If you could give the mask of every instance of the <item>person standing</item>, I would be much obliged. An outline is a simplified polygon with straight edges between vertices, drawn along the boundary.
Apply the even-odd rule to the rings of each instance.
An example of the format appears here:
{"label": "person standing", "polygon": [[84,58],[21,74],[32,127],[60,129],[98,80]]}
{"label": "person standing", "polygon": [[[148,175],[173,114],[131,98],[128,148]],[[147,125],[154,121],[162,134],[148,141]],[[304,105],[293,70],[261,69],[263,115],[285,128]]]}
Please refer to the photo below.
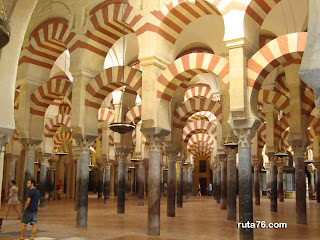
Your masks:
{"label": "person standing", "polygon": [[201,197],[201,187],[199,182],[198,186],[198,190],[197,197],[199,196],[200,199]]}
{"label": "person standing", "polygon": [[11,180],[10,183],[11,187],[9,191],[9,199],[8,201],[6,214],[5,219],[7,219],[10,211],[10,209],[12,206],[17,213],[19,217],[17,218],[20,219],[21,217],[21,213],[18,211],[17,206],[18,205],[20,204],[18,197],[18,187],[16,186],[16,182],[13,180]]}
{"label": "person standing", "polygon": [[34,240],[37,229],[37,217],[38,209],[40,202],[40,195],[39,191],[35,188],[36,183],[34,179],[28,180],[27,187],[29,190],[24,208],[24,210],[21,222],[21,232],[20,239],[23,240],[26,232],[27,225],[29,222],[32,226],[32,234],[30,240]]}
{"label": "person standing", "polygon": [[63,186],[61,179],[57,185],[58,197],[58,199],[61,199],[61,197]]}
{"label": "person standing", "polygon": [[213,199],[212,189],[212,185],[213,184],[209,183],[208,192],[208,197],[210,197],[210,195]]}

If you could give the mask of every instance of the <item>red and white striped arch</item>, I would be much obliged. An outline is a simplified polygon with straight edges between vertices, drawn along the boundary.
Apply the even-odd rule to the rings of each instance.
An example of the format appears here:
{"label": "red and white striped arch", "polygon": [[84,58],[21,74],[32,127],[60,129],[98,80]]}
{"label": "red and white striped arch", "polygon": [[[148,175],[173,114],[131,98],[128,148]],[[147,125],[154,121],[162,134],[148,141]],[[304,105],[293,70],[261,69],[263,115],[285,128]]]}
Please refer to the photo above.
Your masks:
{"label": "red and white striped arch", "polygon": [[132,6],[128,4],[124,4],[123,1],[116,1],[108,2],[104,1],[93,8],[90,12],[90,21],[88,25],[88,29],[85,35],[87,38],[86,42],[80,41],[77,43],[77,47],[84,48],[96,54],[101,57],[105,58],[107,56],[109,49],[113,46],[115,42],[123,36],[123,23],[127,24],[126,25],[126,34],[133,33],[136,28],[137,24],[142,17],[141,15],[137,15],[135,14]]}
{"label": "red and white striped arch", "polygon": [[114,110],[113,110],[106,108],[100,108],[98,112],[98,121],[105,121],[109,123],[109,124],[114,122],[115,118],[114,114]]}
{"label": "red and white striped arch", "polygon": [[67,115],[62,115],[60,114],[50,119],[46,125],[45,124],[44,130],[45,128],[44,136],[49,138],[53,138],[55,134],[59,127],[60,127],[63,125],[64,125],[70,128],[71,122],[71,116]]}
{"label": "red and white striped arch", "polygon": [[[154,17],[155,26],[153,26],[154,31],[160,36],[172,44],[175,44],[176,41],[183,29],[193,21],[203,16],[210,15],[221,15],[215,4],[218,1],[214,1],[214,3],[210,3],[210,1],[200,0],[193,2],[188,1],[190,0],[174,0],[168,4],[158,11],[153,11],[152,14]],[[138,30],[138,35],[151,28],[150,24],[146,23]]]}
{"label": "red and white striped arch", "polygon": [[269,74],[273,69],[281,65],[286,66],[292,63],[301,63],[301,59],[305,48],[307,33],[303,32],[294,33],[285,35],[277,38],[273,40],[267,44],[251,57],[248,62],[248,72],[247,85],[252,88],[251,99],[251,106],[255,108],[256,104],[257,104],[258,92],[261,88],[262,84],[264,80]]}
{"label": "red and white striped arch", "polygon": [[214,139],[213,135],[210,135],[206,133],[195,133],[197,134],[193,134],[189,140],[187,146],[188,149],[194,144],[198,142],[204,142],[210,146],[214,147]]}
{"label": "red and white striped arch", "polygon": [[62,144],[66,141],[72,142],[72,134],[69,132],[61,132],[63,133],[58,133],[54,135],[54,149],[59,149]]}
{"label": "red and white striped arch", "polygon": [[315,106],[315,98],[313,92],[310,88],[306,88],[304,94],[303,94],[301,99],[302,105],[301,113],[306,116],[309,117],[311,113]]}
{"label": "red and white striped arch", "polygon": [[205,120],[199,120],[199,121],[188,123],[183,129],[183,134],[182,139],[183,137],[183,142],[187,143],[192,135],[196,133],[209,133],[213,135],[217,134],[216,133],[216,124],[214,124]]}
{"label": "red and white striped arch", "polygon": [[126,113],[125,117],[125,121],[128,123],[133,123],[137,124],[141,119],[141,116],[142,106],[140,103],[139,105],[137,105],[132,108]]}
{"label": "red and white striped arch", "polygon": [[20,58],[19,65],[26,64],[32,64],[43,68],[50,69],[52,68],[56,60],[66,49],[70,49],[74,45],[76,40],[75,33],[70,31],[68,27],[68,20],[61,18],[53,18],[47,20],[34,29],[31,34],[31,38],[28,46],[23,48],[21,52]]}
{"label": "red and white striped arch", "polygon": [[19,109],[19,99],[20,91],[20,87],[19,85],[15,91],[14,102],[14,109],[17,110]]}
{"label": "red and white striped arch", "polygon": [[102,103],[107,96],[109,94],[113,91],[118,88],[122,86],[123,69],[124,67],[124,83],[127,87],[126,88],[126,92],[130,93],[134,93],[134,92],[138,93],[141,97],[142,85],[142,75],[140,71],[126,66],[120,66],[109,68],[104,70],[99,74],[90,82],[86,85],[86,98],[85,105],[92,108],[99,109]]}
{"label": "red and white striped arch", "polygon": [[61,103],[59,106],[58,114],[61,114],[70,115],[71,111],[71,106],[67,103]]}
{"label": "red and white striped arch", "polygon": [[278,92],[277,92],[270,90],[266,90],[262,89],[259,93],[259,102],[268,104],[272,104],[276,106],[279,110],[288,111],[289,103],[289,99],[285,96]]}
{"label": "red and white striped arch", "polygon": [[201,98],[192,98],[182,104],[174,111],[173,116],[173,122],[172,126],[178,128],[182,128],[186,125],[188,118],[192,116],[194,113],[202,111],[209,111],[214,114],[219,121],[221,120],[221,115],[222,111],[221,104],[218,102],[213,101],[209,99]]}
{"label": "red and white striped arch", "polygon": [[47,82],[39,87],[31,96],[31,102],[30,113],[34,115],[43,116],[44,116],[47,109],[50,104],[56,99],[61,96],[66,96],[70,101],[72,97],[72,83],[71,83],[66,75],[62,75],[58,74],[53,77]]}
{"label": "red and white striped arch", "polygon": [[199,112],[198,112],[194,114],[190,117],[189,118],[187,122],[187,124],[191,122],[197,121],[203,119],[204,119],[212,123],[217,123],[216,118],[216,117],[212,112],[208,111],[201,111]]}
{"label": "red and white striped arch", "polygon": [[211,89],[209,85],[205,84],[197,84],[195,85],[189,86],[185,92],[184,101],[186,101],[191,98],[196,97],[204,97],[208,99],[214,100],[214,96]]}
{"label": "red and white striped arch", "polygon": [[256,24],[260,26],[263,24],[264,20],[273,7],[282,0],[251,0],[246,10],[246,17],[250,17]]}
{"label": "red and white striped arch", "polygon": [[157,79],[158,85],[157,97],[164,100],[169,102],[172,98],[175,92],[178,87],[187,88],[187,82],[191,80],[195,76],[199,74],[206,73],[213,73],[220,77],[225,84],[229,86],[229,62],[224,58],[213,54],[207,53],[191,53],[180,58],[176,60],[171,64],[168,67]]}

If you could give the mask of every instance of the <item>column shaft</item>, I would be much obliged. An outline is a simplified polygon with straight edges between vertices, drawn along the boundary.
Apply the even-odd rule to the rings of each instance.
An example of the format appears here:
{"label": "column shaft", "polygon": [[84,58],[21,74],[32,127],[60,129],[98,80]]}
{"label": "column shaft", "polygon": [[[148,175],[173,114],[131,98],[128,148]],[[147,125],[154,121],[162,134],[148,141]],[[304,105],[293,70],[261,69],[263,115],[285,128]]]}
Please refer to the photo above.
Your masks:
{"label": "column shaft", "polygon": [[270,171],[271,189],[271,212],[277,212],[277,166],[273,163],[271,163]]}
{"label": "column shaft", "polygon": [[182,180],[183,174],[182,175],[183,171],[181,164],[181,161],[178,161],[177,164],[177,208],[182,208],[183,206],[183,185],[182,187],[183,178]]}
{"label": "column shaft", "polygon": [[216,201],[219,205],[220,204],[221,192],[221,171],[219,167],[216,172]]}
{"label": "column shaft", "polygon": [[254,165],[254,181],[255,197],[255,205],[260,205],[260,181],[259,177],[260,171],[260,167],[258,163],[255,167]]}
{"label": "column shaft", "polygon": [[88,208],[88,195],[89,173],[89,165],[90,157],[89,148],[93,145],[87,142],[82,145],[81,147],[79,159],[77,166],[77,206],[76,227],[79,228],[87,228]]}
{"label": "column shaft", "polygon": [[226,159],[223,159],[223,162],[221,164],[221,197],[221,210],[226,210],[227,208],[227,164]]}
{"label": "column shaft", "polygon": [[40,166],[40,179],[39,183],[40,197],[40,207],[43,208],[45,207],[45,196],[46,188],[47,170],[47,162],[45,161],[46,162],[42,162]]}
{"label": "column shaft", "polygon": [[126,183],[126,172],[125,174],[126,169],[126,165],[125,161],[122,160],[118,162],[118,179],[117,202],[117,213],[120,214],[125,213],[125,201]]}
{"label": "column shaft", "polygon": [[284,198],[283,183],[283,170],[280,166],[279,168],[279,172],[278,170],[279,177],[279,181],[278,185],[279,191],[279,202],[284,202]]}
{"label": "column shaft", "polygon": [[305,175],[305,171],[304,158],[294,156],[296,165],[295,166],[295,177],[296,197],[296,220],[297,224],[307,224],[306,203],[306,186]]}
{"label": "column shaft", "polygon": [[[252,183],[251,160],[251,146],[242,146],[240,145],[238,149],[239,155],[239,213],[239,217],[240,223],[253,222],[253,213],[252,192]],[[247,228],[240,228],[240,240],[253,240],[253,229]]]}
{"label": "column shaft", "polygon": [[230,220],[235,221],[237,216],[236,211],[236,186],[237,182],[236,177],[237,173],[236,172],[236,149],[230,149],[228,150],[227,169],[227,220]]}
{"label": "column shaft", "polygon": [[98,168],[98,183],[97,190],[98,194],[97,198],[100,199],[102,197],[103,187],[103,170],[100,168]]}
{"label": "column shaft", "polygon": [[103,186],[104,190],[104,204],[105,204],[109,203],[110,195],[110,166],[107,166],[104,170],[104,188]]}
{"label": "column shaft", "polygon": [[188,171],[186,167],[184,165],[183,170],[183,188],[182,186],[183,192],[182,190],[183,194],[183,202],[186,202],[187,201],[187,197],[188,183]]}
{"label": "column shaft", "polygon": [[150,137],[149,160],[149,168],[148,188],[149,186],[148,193],[148,235],[153,236],[160,236],[160,184],[162,171],[161,166],[161,153],[160,148],[161,144],[160,137],[155,135]]}
{"label": "column shaft", "polygon": [[320,203],[320,167],[317,167],[317,174],[316,185],[316,189],[317,197],[316,195],[317,203]]}
{"label": "column shaft", "polygon": [[34,178],[34,171],[35,153],[35,145],[30,144],[26,146],[25,164],[24,171],[23,190],[21,205],[22,207],[22,213],[24,208],[24,207],[27,197],[28,191],[29,191],[26,185],[28,181],[29,180]]}
{"label": "column shaft", "polygon": [[54,198],[54,173],[55,163],[51,162],[50,161],[49,176],[49,199],[47,200],[52,201]]}
{"label": "column shaft", "polygon": [[138,175],[138,206],[144,206],[144,195],[145,187],[144,189],[145,177],[145,167],[143,163],[144,162],[140,163],[139,162]]}
{"label": "column shaft", "polygon": [[175,200],[176,188],[175,190],[176,175],[175,164],[177,156],[177,153],[173,152],[172,151],[169,155],[168,168],[168,179],[167,198],[167,216],[170,217],[175,217]]}

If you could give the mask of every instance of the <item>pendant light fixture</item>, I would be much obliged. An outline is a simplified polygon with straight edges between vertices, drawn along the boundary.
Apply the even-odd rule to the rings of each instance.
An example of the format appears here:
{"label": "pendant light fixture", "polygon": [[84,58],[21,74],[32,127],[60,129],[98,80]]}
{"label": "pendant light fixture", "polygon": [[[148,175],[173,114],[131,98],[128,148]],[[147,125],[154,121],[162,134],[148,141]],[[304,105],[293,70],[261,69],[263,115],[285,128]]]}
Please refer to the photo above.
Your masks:
{"label": "pendant light fixture", "polygon": [[9,43],[11,34],[10,31],[11,31],[9,23],[9,20],[6,13],[6,10],[3,4],[3,0],[0,0],[0,49],[1,49]]}
{"label": "pendant light fixture", "polygon": [[224,144],[225,147],[228,147],[234,149],[238,147],[238,142],[232,138],[233,139],[229,140],[229,132],[226,139],[226,140]]}
{"label": "pendant light fixture", "polygon": [[[110,124],[109,127],[111,130],[120,134],[123,134],[131,132],[135,129],[135,125],[132,123],[127,123],[122,121],[121,117],[122,113],[123,99],[124,94],[126,90],[125,81],[125,57],[126,37],[126,25],[124,21],[123,23],[123,69],[122,69],[121,96],[118,113],[117,122],[113,123]],[[127,0],[124,0],[124,5],[122,11],[122,16],[124,16],[124,10],[127,5]]]}
{"label": "pendant light fixture", "polygon": [[285,152],[283,152],[281,151],[282,141],[281,142],[282,138],[281,123],[282,116],[282,112],[281,110],[279,114],[280,128],[280,136],[278,148],[279,152],[278,152],[274,155],[281,158],[286,157],[289,155]]}

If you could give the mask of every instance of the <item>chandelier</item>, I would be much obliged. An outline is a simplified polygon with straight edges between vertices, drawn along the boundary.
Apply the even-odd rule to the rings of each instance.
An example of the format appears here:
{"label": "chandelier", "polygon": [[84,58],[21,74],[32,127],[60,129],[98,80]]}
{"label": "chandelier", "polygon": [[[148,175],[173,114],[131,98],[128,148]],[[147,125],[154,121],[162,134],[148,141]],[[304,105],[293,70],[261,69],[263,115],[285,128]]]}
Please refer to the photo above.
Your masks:
{"label": "chandelier", "polygon": [[[124,83],[125,73],[125,54],[126,34],[126,25],[124,21],[123,24],[123,64],[122,75],[122,79],[121,86],[122,84],[121,94],[121,98],[120,103],[118,107],[118,113],[117,122],[113,123],[110,124],[109,127],[111,130],[120,134],[123,134],[131,132],[135,129],[135,125],[133,123],[129,123],[123,122],[122,121],[120,118],[122,114],[123,98],[124,94],[126,90],[126,87]],[[124,15],[124,10],[127,3],[127,1],[124,1],[124,5],[125,4],[122,10],[122,15]]]}

